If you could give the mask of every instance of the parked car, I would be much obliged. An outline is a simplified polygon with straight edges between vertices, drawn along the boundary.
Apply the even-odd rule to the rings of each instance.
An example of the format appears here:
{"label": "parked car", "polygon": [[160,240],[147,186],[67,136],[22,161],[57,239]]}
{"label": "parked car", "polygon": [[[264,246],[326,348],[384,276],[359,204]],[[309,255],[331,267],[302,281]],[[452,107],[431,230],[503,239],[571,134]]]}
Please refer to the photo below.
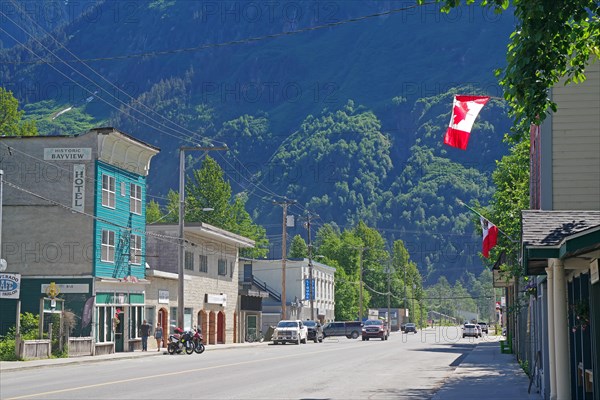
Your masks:
{"label": "parked car", "polygon": [[404,333],[407,333],[412,332],[416,334],[417,333],[417,329],[415,324],[413,323],[406,323],[404,331]]}
{"label": "parked car", "polygon": [[406,323],[401,323],[400,328],[400,329],[403,333],[405,330]]}
{"label": "parked car", "polygon": [[309,320],[305,320],[307,321],[303,321],[305,326],[307,327],[308,332],[307,339],[309,340],[313,340],[315,343],[322,342],[324,337],[323,334],[323,329],[321,323],[317,321]]}
{"label": "parked car", "polygon": [[388,340],[389,334],[387,323],[381,320],[367,320],[363,323],[362,330],[362,341],[368,340],[371,338],[379,338],[382,340]]}
{"label": "parked car", "polygon": [[479,322],[478,325],[480,325],[482,333],[486,333],[486,334],[490,333],[487,331],[489,331],[487,323],[483,322]]}
{"label": "parked car", "polygon": [[464,338],[467,336],[474,337],[476,338],[481,336],[481,334],[478,328],[479,326],[475,324],[471,323],[465,323],[463,326],[463,330],[462,337]]}
{"label": "parked car", "polygon": [[332,322],[328,323],[323,326],[323,333],[324,337],[337,336],[345,336],[348,338],[356,339],[361,335],[361,331],[362,323],[358,321],[345,321],[340,322]]}
{"label": "parked car", "polygon": [[272,336],[273,344],[284,344],[288,342],[298,344],[307,342],[308,333],[308,329],[301,320],[281,320],[277,325]]}

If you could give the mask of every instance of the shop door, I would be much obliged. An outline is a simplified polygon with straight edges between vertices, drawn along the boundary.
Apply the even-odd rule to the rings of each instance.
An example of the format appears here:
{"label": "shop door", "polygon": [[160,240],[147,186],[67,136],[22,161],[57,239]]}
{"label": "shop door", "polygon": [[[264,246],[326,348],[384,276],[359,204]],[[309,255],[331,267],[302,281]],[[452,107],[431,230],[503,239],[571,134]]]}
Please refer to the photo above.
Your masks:
{"label": "shop door", "polygon": [[123,352],[124,350],[124,336],[125,314],[124,312],[120,312],[118,315],[119,322],[116,327],[115,330],[115,352]]}

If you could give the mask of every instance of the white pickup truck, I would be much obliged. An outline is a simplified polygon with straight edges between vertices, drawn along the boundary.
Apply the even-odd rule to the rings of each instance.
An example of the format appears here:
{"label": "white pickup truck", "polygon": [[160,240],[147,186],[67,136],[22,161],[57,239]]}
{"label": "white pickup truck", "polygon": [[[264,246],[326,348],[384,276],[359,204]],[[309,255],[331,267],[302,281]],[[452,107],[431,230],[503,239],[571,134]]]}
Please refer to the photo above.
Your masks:
{"label": "white pickup truck", "polygon": [[298,344],[303,343],[307,343],[308,330],[301,320],[281,320],[277,325],[272,336],[273,344],[283,344],[288,342]]}

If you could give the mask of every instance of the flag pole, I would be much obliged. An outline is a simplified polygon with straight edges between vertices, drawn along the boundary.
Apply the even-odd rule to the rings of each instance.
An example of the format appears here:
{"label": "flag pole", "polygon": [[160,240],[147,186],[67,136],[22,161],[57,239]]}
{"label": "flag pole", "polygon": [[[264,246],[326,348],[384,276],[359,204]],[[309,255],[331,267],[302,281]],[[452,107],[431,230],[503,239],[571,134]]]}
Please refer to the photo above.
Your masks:
{"label": "flag pole", "polygon": [[517,243],[518,242],[504,232],[495,224],[481,214],[477,211],[463,202],[459,199],[457,199],[457,202],[473,212],[482,218],[491,223],[496,227],[501,234],[502,234],[513,243]]}

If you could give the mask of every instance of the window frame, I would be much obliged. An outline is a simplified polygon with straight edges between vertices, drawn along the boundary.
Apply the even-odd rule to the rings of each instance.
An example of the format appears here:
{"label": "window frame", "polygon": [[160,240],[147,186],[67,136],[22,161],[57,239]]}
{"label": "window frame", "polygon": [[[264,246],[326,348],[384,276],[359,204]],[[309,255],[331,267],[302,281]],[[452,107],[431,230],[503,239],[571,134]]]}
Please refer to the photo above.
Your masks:
{"label": "window frame", "polygon": [[227,260],[222,258],[219,258],[218,261],[218,275],[221,276],[226,276],[227,274]]}
{"label": "window frame", "polygon": [[101,193],[102,191],[101,202],[103,207],[114,209],[116,208],[116,179],[114,176],[104,173],[102,175],[102,188]]}
{"label": "window frame", "polygon": [[[101,234],[101,254],[100,261],[110,263],[115,263],[115,248],[116,236],[114,231],[107,229],[102,229]],[[110,259],[111,253],[112,255],[112,259]],[[106,252],[106,258],[104,257]],[[111,236],[112,238],[112,244],[111,241]],[[107,239],[105,242],[105,238]]]}
{"label": "window frame", "polygon": [[[130,257],[129,259],[131,264],[136,265],[142,265],[142,235],[131,234],[130,241]],[[138,246],[135,245],[140,245]]]}
{"label": "window frame", "polygon": [[138,184],[134,183],[130,183],[130,212],[138,215],[142,215],[142,186]]}
{"label": "window frame", "polygon": [[199,257],[199,272],[208,273],[208,256],[203,254],[200,254]]}
{"label": "window frame", "polygon": [[184,269],[186,270],[193,271],[194,269],[194,253],[186,250],[184,254]]}

